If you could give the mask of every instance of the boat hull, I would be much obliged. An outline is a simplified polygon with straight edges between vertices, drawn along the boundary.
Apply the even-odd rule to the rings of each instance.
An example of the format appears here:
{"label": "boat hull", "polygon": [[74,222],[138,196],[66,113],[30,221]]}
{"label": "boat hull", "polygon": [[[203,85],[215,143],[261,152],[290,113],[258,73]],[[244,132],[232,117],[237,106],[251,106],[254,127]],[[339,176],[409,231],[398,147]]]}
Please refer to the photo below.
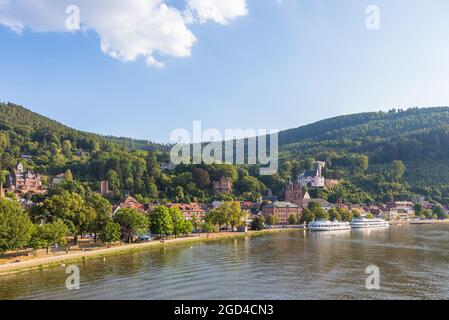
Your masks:
{"label": "boat hull", "polygon": [[352,229],[366,229],[381,228],[389,228],[390,226],[391,225],[387,225],[383,226],[351,226]]}
{"label": "boat hull", "polygon": [[310,231],[317,232],[328,232],[345,231],[349,231],[351,230],[350,226],[349,228],[309,228]]}

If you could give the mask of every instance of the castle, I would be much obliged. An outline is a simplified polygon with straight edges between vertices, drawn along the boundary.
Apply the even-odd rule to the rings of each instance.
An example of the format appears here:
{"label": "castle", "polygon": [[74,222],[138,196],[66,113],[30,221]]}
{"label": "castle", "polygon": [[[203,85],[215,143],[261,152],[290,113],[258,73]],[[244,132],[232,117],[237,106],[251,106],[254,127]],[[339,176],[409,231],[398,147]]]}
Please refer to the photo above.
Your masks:
{"label": "castle", "polygon": [[224,177],[222,177],[218,180],[220,181],[214,181],[213,184],[213,189],[215,193],[232,193],[232,181],[230,178]]}
{"label": "castle", "polygon": [[41,179],[39,175],[30,170],[25,170],[23,165],[20,162],[12,171],[8,178],[6,186],[8,190],[18,194],[35,193],[42,193],[42,188]]}
{"label": "castle", "polygon": [[309,186],[313,187],[324,188],[326,185],[326,179],[323,177],[322,172],[325,166],[325,162],[317,161],[316,160],[313,164],[313,169],[311,170],[306,170],[300,177],[300,181],[303,186]]}

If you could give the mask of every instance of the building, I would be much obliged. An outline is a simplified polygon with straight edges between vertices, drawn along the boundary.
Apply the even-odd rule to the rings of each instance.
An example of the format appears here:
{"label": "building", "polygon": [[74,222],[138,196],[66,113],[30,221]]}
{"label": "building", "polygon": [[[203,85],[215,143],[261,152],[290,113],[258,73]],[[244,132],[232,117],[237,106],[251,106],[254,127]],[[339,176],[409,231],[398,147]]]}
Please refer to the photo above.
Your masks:
{"label": "building", "polygon": [[63,183],[65,180],[65,175],[66,174],[62,173],[60,174],[59,174],[53,177],[51,184],[52,187],[54,187],[58,185]]}
{"label": "building", "polygon": [[331,188],[331,187],[339,185],[340,181],[336,179],[325,179],[325,187],[327,188]]}
{"label": "building", "polygon": [[25,170],[23,165],[20,162],[12,171],[7,180],[7,188],[11,191],[19,194],[34,193],[43,193],[41,181],[39,174],[35,174],[32,170]]}
{"label": "building", "polygon": [[424,208],[425,204],[425,197],[423,196],[413,196],[412,200],[413,202],[413,203],[422,205]]}
{"label": "building", "polygon": [[290,179],[289,183],[285,186],[285,201],[288,202],[292,203],[300,207],[301,208],[303,207],[303,203],[304,197],[302,190],[302,186],[300,181],[299,179],[294,182],[293,183]]}
{"label": "building", "polygon": [[33,156],[28,154],[22,154],[21,157],[22,159],[27,160],[32,160],[33,158]]}
{"label": "building", "polygon": [[359,205],[352,204],[348,206],[348,209],[353,212],[357,212],[361,217],[365,217],[368,213],[364,207]]}
{"label": "building", "polygon": [[126,196],[128,197],[123,198],[118,204],[113,207],[113,212],[114,214],[121,209],[134,209],[144,213],[146,212],[145,207],[146,206],[140,203],[134,198],[130,196]]}
{"label": "building", "polygon": [[273,194],[272,190],[270,189],[267,190],[267,194],[266,196],[262,196],[262,201],[267,201],[274,202],[278,201],[278,197],[274,195]]}
{"label": "building", "polygon": [[399,220],[409,220],[414,218],[415,216],[414,204],[413,202],[405,201],[398,201],[390,203],[387,206],[387,211],[390,221]]}
{"label": "building", "polygon": [[300,182],[302,186],[307,186],[320,188],[324,188],[326,185],[326,179],[322,176],[322,171],[325,166],[325,162],[317,161],[316,160],[313,164],[313,169],[304,171],[304,172],[300,177]]}
{"label": "building", "polygon": [[307,208],[311,202],[317,203],[321,208],[327,211],[328,211],[333,208],[334,208],[338,207],[334,204],[329,203],[327,200],[316,198],[311,198],[309,197],[308,199],[304,199],[303,204],[303,208]]}
{"label": "building", "polygon": [[229,178],[225,177],[221,177],[218,181],[214,181],[213,184],[213,189],[215,193],[232,193],[232,180]]}
{"label": "building", "polygon": [[161,170],[173,171],[176,167],[176,165],[170,162],[166,163],[161,163],[160,166]]}
{"label": "building", "polygon": [[301,209],[298,205],[288,202],[276,202],[272,204],[267,205],[262,208],[262,214],[266,221],[270,215],[275,216],[277,220],[280,225],[284,225],[288,224],[288,220],[291,215],[296,216],[298,221],[300,220],[301,216]]}
{"label": "building", "polygon": [[243,211],[251,212],[254,205],[254,203],[252,202],[241,202],[240,204],[242,212]]}
{"label": "building", "polygon": [[185,218],[188,220],[192,219],[195,216],[202,220],[204,220],[206,211],[197,203],[184,204],[180,204],[176,203],[177,204],[168,204],[167,207],[170,208],[179,208]]}
{"label": "building", "polygon": [[110,194],[109,186],[108,185],[108,181],[101,181],[100,184],[100,192],[101,196],[106,197]]}

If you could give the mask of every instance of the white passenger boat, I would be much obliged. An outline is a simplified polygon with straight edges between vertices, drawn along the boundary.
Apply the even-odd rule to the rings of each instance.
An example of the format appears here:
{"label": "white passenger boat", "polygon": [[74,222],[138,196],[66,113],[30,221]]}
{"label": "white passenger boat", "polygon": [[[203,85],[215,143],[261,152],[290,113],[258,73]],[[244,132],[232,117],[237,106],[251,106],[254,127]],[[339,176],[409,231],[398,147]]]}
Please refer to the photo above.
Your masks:
{"label": "white passenger boat", "polygon": [[310,223],[308,227],[310,231],[340,231],[351,230],[351,226],[348,222],[328,221],[319,220],[311,223]]}
{"label": "white passenger boat", "polygon": [[353,219],[351,223],[350,224],[351,228],[355,229],[378,228],[387,228],[391,225],[390,224],[389,222],[384,220],[385,219],[374,219],[360,218],[356,218],[358,219]]}

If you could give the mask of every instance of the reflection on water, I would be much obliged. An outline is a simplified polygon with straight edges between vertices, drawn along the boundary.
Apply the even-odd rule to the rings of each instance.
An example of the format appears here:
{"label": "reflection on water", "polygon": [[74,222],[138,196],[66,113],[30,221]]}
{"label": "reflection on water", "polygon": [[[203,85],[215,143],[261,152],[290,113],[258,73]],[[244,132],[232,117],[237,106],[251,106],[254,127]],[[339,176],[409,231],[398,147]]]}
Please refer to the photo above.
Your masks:
{"label": "reflection on water", "polygon": [[[302,231],[275,234],[252,238],[225,240],[188,246],[152,249],[147,251],[87,261],[77,263],[81,271],[81,290],[70,291],[65,288],[65,268],[61,267],[32,271],[0,278],[0,299],[7,299],[408,299],[449,299],[449,225],[424,225],[374,230],[355,230],[351,232],[325,233],[307,233]],[[370,264],[379,266],[381,274],[381,290],[371,291],[365,289],[366,269]]]}

